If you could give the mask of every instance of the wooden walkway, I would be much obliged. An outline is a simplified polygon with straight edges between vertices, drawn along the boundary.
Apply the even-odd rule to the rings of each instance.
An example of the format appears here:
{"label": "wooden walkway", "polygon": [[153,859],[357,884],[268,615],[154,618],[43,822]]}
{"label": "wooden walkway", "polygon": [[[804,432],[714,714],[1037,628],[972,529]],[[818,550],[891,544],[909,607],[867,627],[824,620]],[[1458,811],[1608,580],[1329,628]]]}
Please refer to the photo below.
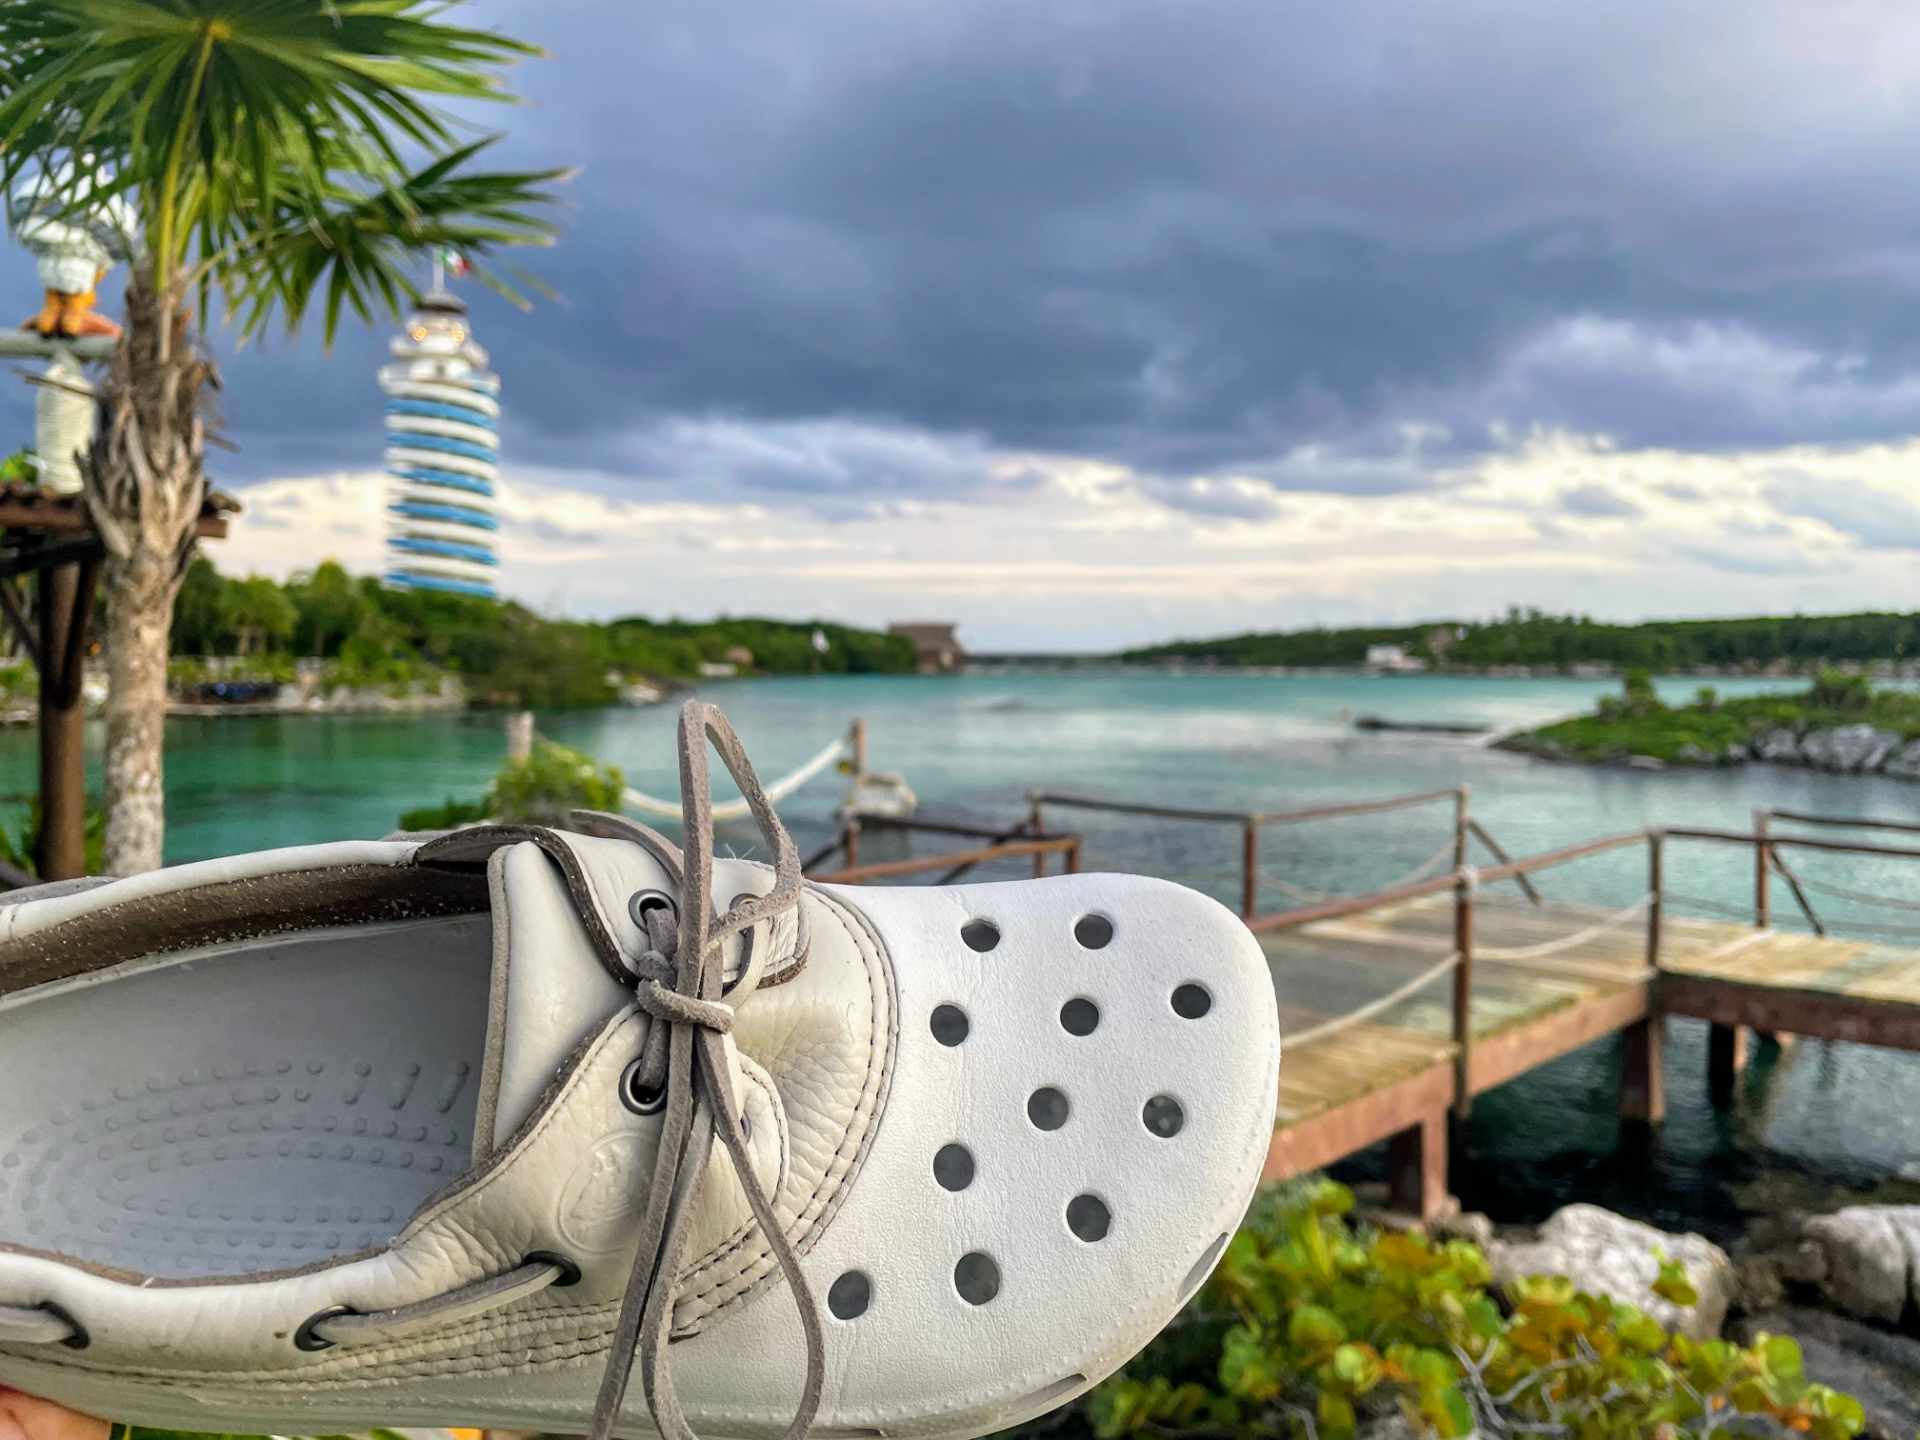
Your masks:
{"label": "wooden walkway", "polygon": [[[1724,1091],[1744,1055],[1742,1028],[1920,1049],[1920,949],[1667,915],[1658,922],[1658,967],[1648,965],[1650,925],[1641,913],[1480,897],[1474,902],[1467,1063],[1461,1063],[1450,972],[1432,973],[1455,953],[1456,897],[1440,893],[1261,934],[1280,998],[1283,1042],[1279,1109],[1266,1174],[1277,1179],[1316,1168],[1387,1139],[1396,1203],[1427,1214],[1444,1201],[1448,1111],[1463,1112],[1472,1097],[1598,1039],[1624,1031],[1628,1047],[1622,1113],[1649,1122],[1662,1118],[1659,1020],[1674,1013],[1713,1022],[1716,1090]],[[1385,999],[1393,1002],[1355,1024],[1341,1020]]]}

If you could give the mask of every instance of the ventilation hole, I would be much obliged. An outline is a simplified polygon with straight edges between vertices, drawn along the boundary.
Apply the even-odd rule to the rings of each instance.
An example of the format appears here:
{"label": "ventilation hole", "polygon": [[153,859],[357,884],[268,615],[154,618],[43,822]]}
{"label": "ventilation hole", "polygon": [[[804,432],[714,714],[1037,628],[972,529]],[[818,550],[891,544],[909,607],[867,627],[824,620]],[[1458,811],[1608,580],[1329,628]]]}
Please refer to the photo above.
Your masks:
{"label": "ventilation hole", "polygon": [[1179,986],[1172,992],[1171,1003],[1174,1012],[1182,1018],[1192,1020],[1202,1018],[1211,1010],[1212,996],[1205,987],[1197,983],[1189,982]]}
{"label": "ventilation hole", "polygon": [[933,1172],[938,1184],[948,1191],[957,1192],[966,1189],[973,1181],[975,1174],[975,1164],[972,1154],[965,1146],[957,1143],[948,1143],[936,1152],[933,1162]]}
{"label": "ventilation hole", "polygon": [[1066,1218],[1070,1231],[1082,1241],[1091,1243],[1104,1239],[1110,1230],[1111,1212],[1106,1203],[1093,1194],[1083,1193],[1070,1200],[1066,1209]]}
{"label": "ventilation hole", "polygon": [[865,1272],[850,1270],[840,1275],[829,1288],[827,1302],[831,1314],[840,1320],[852,1320],[864,1314],[870,1304],[872,1289],[870,1278]]}
{"label": "ventilation hole", "polygon": [[1082,996],[1067,1001],[1060,1011],[1060,1020],[1063,1027],[1068,1033],[1077,1036],[1085,1036],[1094,1032],[1100,1020],[1099,1006]]}
{"label": "ventilation hole", "polygon": [[1041,1130],[1052,1131],[1061,1128],[1066,1121],[1069,1111],[1069,1100],[1059,1089],[1050,1086],[1038,1089],[1031,1094],[1027,1103],[1027,1112],[1032,1123]]}
{"label": "ventilation hole", "polygon": [[1180,1304],[1184,1305],[1208,1276],[1231,1238],[1228,1234],[1224,1233],[1214,1239],[1190,1269],[1182,1284]]}
{"label": "ventilation hole", "polygon": [[944,1046],[956,1046],[966,1039],[969,1032],[969,1022],[965,1012],[958,1007],[950,1004],[941,1004],[933,1010],[930,1020],[930,1029],[935,1039]]}
{"label": "ventilation hole", "polygon": [[1143,1108],[1143,1121],[1150,1132],[1161,1138],[1168,1138],[1178,1133],[1184,1125],[1184,1112],[1179,1102],[1170,1096],[1162,1094],[1152,1097]]}
{"label": "ventilation hole", "polygon": [[1112,923],[1107,917],[1097,914],[1088,914],[1077,921],[1074,927],[1074,937],[1081,946],[1088,949],[1102,949],[1111,942],[1114,932]]}
{"label": "ventilation hole", "polygon": [[955,1267],[954,1280],[956,1289],[963,1299],[974,1305],[984,1305],[995,1298],[1000,1289],[1000,1273],[996,1262],[983,1252],[970,1252],[962,1257]]}
{"label": "ventilation hole", "polygon": [[962,927],[961,936],[965,944],[975,952],[984,953],[992,951],[1000,941],[1000,931],[993,922],[983,919],[975,919],[968,922]]}

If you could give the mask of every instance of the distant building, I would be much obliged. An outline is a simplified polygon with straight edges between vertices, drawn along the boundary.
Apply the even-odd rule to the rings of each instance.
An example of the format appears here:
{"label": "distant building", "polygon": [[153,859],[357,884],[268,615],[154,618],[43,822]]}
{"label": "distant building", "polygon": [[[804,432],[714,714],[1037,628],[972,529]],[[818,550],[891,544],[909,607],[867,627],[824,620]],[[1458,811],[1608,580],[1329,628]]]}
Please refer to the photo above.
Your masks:
{"label": "distant building", "polygon": [[1365,663],[1369,670],[1398,673],[1417,672],[1426,669],[1425,662],[1420,658],[1408,655],[1402,646],[1390,644],[1377,644],[1368,646]]}
{"label": "distant building", "polygon": [[956,672],[964,667],[967,656],[955,633],[957,627],[952,623],[929,622],[897,622],[889,625],[887,633],[906,638],[914,646],[918,670],[923,674],[943,674]]}

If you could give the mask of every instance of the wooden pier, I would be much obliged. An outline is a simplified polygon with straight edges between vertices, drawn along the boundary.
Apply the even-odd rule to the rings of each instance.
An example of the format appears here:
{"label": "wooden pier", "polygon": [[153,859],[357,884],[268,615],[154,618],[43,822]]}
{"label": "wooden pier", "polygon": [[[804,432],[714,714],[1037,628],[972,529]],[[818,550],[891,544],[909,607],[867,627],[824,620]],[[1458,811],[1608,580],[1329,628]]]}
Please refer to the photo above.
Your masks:
{"label": "wooden pier", "polygon": [[[988,860],[1032,856],[1039,874],[1052,853],[1079,869],[1083,838],[1046,829],[1047,816],[1072,809],[1234,828],[1240,833],[1242,913],[1274,970],[1283,1039],[1278,1111],[1265,1174],[1274,1180],[1313,1170],[1385,1141],[1396,1206],[1429,1217],[1446,1206],[1450,1141],[1478,1095],[1582,1047],[1618,1034],[1624,1041],[1618,1112],[1628,1121],[1657,1126],[1664,1114],[1662,1032],[1670,1014],[1709,1021],[1710,1090],[1719,1103],[1731,1097],[1751,1034],[1816,1036],[1920,1051],[1920,882],[1912,899],[1832,889],[1853,901],[1914,912],[1905,946],[1832,934],[1787,855],[1797,850],[1920,861],[1920,849],[1780,830],[1858,828],[1920,835],[1920,825],[1760,811],[1750,832],[1676,828],[1633,831],[1514,860],[1472,814],[1465,788],[1279,812],[1203,810],[1035,791],[1026,822],[1003,829],[913,820],[909,827],[974,842],[959,852],[861,865],[856,824],[815,860],[840,852],[843,868],[816,878],[858,882],[939,871],[943,883]],[[1431,859],[1400,883],[1360,896],[1321,896],[1287,885],[1298,904],[1259,914],[1261,834],[1270,827],[1441,805],[1451,807],[1449,835]],[[1665,870],[1678,845],[1745,846],[1753,851],[1752,921],[1672,915]],[[1631,904],[1612,910],[1548,900],[1537,877],[1598,855],[1638,849],[1645,856],[1645,889]],[[1811,933],[1774,927],[1774,881],[1781,881]],[[1737,914],[1746,897],[1726,894],[1714,903]]]}

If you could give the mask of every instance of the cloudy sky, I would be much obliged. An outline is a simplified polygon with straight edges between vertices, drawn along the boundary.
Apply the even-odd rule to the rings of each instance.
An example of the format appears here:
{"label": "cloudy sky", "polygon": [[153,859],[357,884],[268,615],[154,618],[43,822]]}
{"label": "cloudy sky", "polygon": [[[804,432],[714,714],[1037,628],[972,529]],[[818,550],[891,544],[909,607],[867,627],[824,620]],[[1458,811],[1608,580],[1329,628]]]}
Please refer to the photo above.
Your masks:
{"label": "cloudy sky", "polygon": [[[552,52],[513,75],[528,104],[493,116],[513,162],[577,165],[561,244],[533,262],[562,298],[527,315],[478,293],[474,319],[506,384],[506,589],[540,609],[577,614],[758,612],[851,619],[950,618],[981,648],[1077,648],[1240,629],[1488,614],[1517,603],[1617,617],[1920,605],[1920,74],[1920,12],[1897,0],[1541,5],[1535,0],[1353,0],[731,0],[723,6],[476,0],[470,12]],[[279,339],[226,355],[228,433],[241,449],[217,462],[249,513],[216,557],[224,568],[286,573],[331,554],[367,570],[378,563],[381,333],[348,332],[334,350]],[[9,250],[0,278],[30,308],[31,262]],[[0,390],[15,429],[29,420],[23,387]]]}

